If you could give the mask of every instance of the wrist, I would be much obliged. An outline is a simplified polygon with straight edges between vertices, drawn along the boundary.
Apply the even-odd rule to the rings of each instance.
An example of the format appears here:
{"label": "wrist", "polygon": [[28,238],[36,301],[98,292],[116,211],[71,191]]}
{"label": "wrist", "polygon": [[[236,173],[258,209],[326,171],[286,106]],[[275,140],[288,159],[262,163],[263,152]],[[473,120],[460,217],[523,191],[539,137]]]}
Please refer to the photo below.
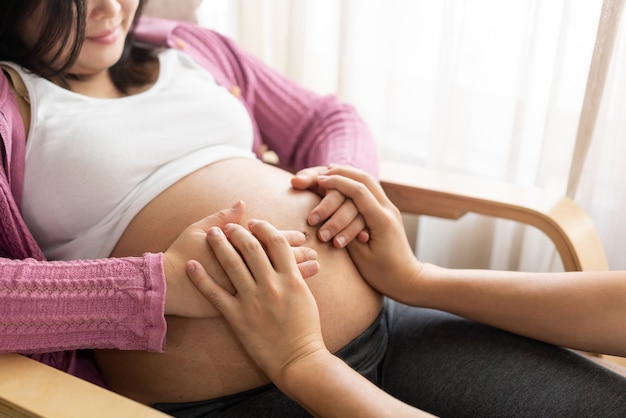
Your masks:
{"label": "wrist", "polygon": [[416,275],[414,276],[412,285],[414,290],[410,294],[411,300],[409,303],[414,306],[435,309],[444,309],[443,306],[447,306],[446,300],[459,297],[454,288],[450,288],[446,273],[449,270],[441,267],[434,264],[419,262],[420,268],[416,271]]}
{"label": "wrist", "polygon": [[172,297],[175,291],[172,278],[175,271],[175,267],[173,262],[169,256],[165,253],[163,253],[162,260],[164,277],[165,285],[165,298],[164,311],[165,315],[170,315],[175,314],[174,309],[172,305]]}
{"label": "wrist", "polygon": [[289,397],[298,400],[305,394],[302,393],[310,384],[312,376],[323,376],[328,372],[332,372],[336,361],[341,361],[324,347],[322,347],[314,352],[290,362],[285,366],[281,370],[277,375],[271,377],[274,384]]}
{"label": "wrist", "polygon": [[404,296],[402,302],[412,306],[427,307],[430,298],[433,291],[432,287],[433,283],[434,270],[438,267],[432,264],[419,261],[417,258],[414,258],[407,276],[407,280],[403,282],[408,286],[401,291]]}

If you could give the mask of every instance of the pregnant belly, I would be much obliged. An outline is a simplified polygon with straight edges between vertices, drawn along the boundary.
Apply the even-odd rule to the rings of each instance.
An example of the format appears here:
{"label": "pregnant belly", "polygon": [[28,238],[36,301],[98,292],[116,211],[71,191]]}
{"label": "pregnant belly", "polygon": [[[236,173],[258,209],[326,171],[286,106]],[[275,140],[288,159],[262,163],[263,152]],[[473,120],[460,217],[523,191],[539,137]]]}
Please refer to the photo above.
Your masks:
{"label": "pregnant belly", "polygon": [[[346,251],[334,248],[317,240],[314,229],[308,226],[305,221],[309,212],[320,199],[313,193],[293,190],[290,185],[290,173],[252,160],[232,159],[210,165],[184,178],[154,199],[133,219],[113,251],[112,256],[140,255],[146,252],[160,252],[165,250],[186,226],[216,211],[230,206],[237,200],[245,201],[247,209],[246,216],[268,220],[281,229],[294,229],[304,231],[308,236],[306,245],[317,250],[321,271],[307,282],[318,303],[324,339],[331,352],[340,349],[367,328],[379,313],[382,304],[381,297],[362,280]],[[111,388],[117,392],[144,403],[167,402],[185,402],[215,398],[254,388],[268,383],[268,378],[253,364],[223,318],[196,320],[167,316],[166,352],[162,353],[131,351],[101,350],[96,352],[96,358],[104,376]]]}

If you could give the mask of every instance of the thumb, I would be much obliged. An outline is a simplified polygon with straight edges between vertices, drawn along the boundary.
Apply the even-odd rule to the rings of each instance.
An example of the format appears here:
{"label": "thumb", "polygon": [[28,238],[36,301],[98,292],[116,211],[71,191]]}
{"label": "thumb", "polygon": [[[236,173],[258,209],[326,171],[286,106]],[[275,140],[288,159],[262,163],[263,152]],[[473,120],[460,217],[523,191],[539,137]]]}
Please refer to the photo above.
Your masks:
{"label": "thumb", "polygon": [[227,209],[223,209],[213,214],[208,216],[197,223],[197,226],[206,232],[212,227],[217,227],[222,228],[229,223],[240,223],[241,220],[245,211],[245,205],[243,201],[239,200],[234,205]]}
{"label": "thumb", "polygon": [[186,265],[188,277],[202,295],[223,315],[229,320],[234,315],[240,310],[233,305],[236,303],[232,295],[217,283],[215,281],[198,261],[190,260]]}
{"label": "thumb", "polygon": [[299,190],[303,190],[311,188],[314,186],[317,186],[317,176],[327,171],[327,167],[323,166],[316,166],[303,169],[297,172],[291,180],[292,187]]}
{"label": "thumb", "polygon": [[298,190],[304,190],[308,188],[313,184],[315,179],[314,175],[306,170],[302,170],[297,173],[292,177],[291,182],[292,187]]}

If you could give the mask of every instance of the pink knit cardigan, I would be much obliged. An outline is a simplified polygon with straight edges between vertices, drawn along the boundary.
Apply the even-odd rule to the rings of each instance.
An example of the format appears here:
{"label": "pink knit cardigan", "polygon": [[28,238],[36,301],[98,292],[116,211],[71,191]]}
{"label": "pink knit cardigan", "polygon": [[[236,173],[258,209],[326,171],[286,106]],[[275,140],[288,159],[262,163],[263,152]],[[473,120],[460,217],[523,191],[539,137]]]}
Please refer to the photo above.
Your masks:
{"label": "pink knit cardigan", "polygon": [[[44,363],[93,381],[98,381],[91,363],[82,360],[76,349],[107,348],[158,351],[165,350],[166,325],[164,317],[165,283],[161,254],[146,254],[142,257],[64,262],[48,262],[25,224],[20,212],[23,180],[25,134],[17,106],[4,74],[0,72],[0,134],[2,138],[0,180],[0,353],[16,352],[27,354]],[[277,153],[283,166],[297,169],[334,162],[356,166],[377,174],[376,146],[366,126],[352,107],[341,103],[332,96],[320,96],[301,88],[240,49],[231,41],[215,32],[189,24],[144,17],[137,28],[136,36],[141,41],[179,49],[193,57],[215,77],[216,81],[238,95],[250,113],[255,129],[255,150],[263,144]]]}

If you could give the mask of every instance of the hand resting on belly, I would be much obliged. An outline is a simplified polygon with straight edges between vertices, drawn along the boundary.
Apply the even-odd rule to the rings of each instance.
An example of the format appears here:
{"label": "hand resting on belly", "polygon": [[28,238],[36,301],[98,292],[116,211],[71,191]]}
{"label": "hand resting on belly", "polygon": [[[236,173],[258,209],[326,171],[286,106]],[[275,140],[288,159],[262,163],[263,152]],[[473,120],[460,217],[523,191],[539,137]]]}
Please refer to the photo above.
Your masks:
{"label": "hand resting on belly", "polygon": [[[249,218],[265,219],[280,229],[302,230],[308,236],[305,245],[317,250],[320,272],[307,281],[318,304],[324,339],[330,350],[335,351],[344,346],[366,329],[377,316],[382,306],[382,297],[363,281],[346,251],[318,241],[314,229],[307,224],[306,219],[310,211],[319,201],[319,197],[311,192],[293,190],[290,185],[291,173],[256,161],[243,159],[230,159],[209,165],[184,178],[163,192],[143,209],[132,221],[117,244],[111,256],[139,255],[148,252],[163,252],[185,227],[209,214],[230,206],[237,200],[245,201],[247,209],[245,218],[241,223],[245,225]],[[113,390],[143,403],[170,402],[187,402],[214,398],[247,390],[268,383],[267,377],[255,366],[223,318],[203,319],[190,319],[178,317],[167,317],[166,353],[151,353],[134,351],[96,350],[96,359],[107,382]]]}

